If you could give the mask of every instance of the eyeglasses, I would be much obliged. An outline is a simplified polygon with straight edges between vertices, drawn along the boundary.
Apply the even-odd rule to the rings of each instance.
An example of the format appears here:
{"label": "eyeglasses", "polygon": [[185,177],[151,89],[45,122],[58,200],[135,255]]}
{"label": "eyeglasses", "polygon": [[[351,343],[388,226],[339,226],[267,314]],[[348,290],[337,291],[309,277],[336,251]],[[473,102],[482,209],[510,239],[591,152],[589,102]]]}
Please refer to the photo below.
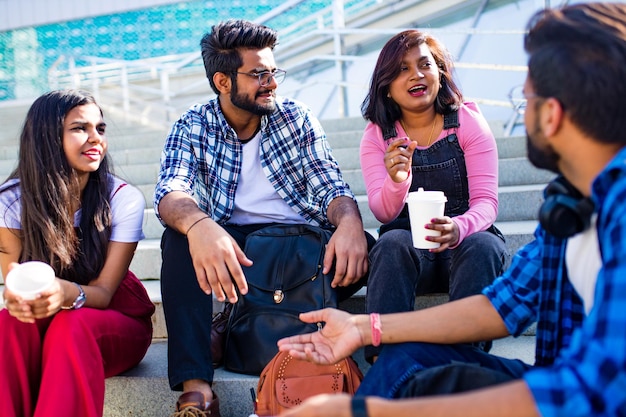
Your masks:
{"label": "eyeglasses", "polygon": [[523,93],[523,97],[524,97],[523,101],[520,102],[517,108],[520,113],[524,113],[527,107],[528,101],[530,99],[537,98],[541,99],[545,97],[532,93]]}
{"label": "eyeglasses", "polygon": [[286,71],[281,69],[276,69],[273,71],[251,72],[250,73],[244,72],[235,72],[236,74],[240,74],[258,78],[259,85],[262,87],[265,87],[269,85],[273,78],[278,85],[283,82],[286,75]]}

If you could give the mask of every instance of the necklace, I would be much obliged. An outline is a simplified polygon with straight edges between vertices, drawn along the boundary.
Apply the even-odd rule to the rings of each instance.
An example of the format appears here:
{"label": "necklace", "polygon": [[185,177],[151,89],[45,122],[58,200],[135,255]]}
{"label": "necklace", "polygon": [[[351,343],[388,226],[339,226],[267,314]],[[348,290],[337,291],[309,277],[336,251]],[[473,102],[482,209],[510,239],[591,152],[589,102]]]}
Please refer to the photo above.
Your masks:
{"label": "necklace", "polygon": [[[432,139],[432,134],[433,136],[435,126],[437,121],[437,115],[435,115],[431,129],[431,130],[426,147],[429,147],[431,143]],[[404,130],[408,137],[408,131],[402,119],[400,119],[400,123]],[[419,140],[415,140],[418,144],[419,146]]]}

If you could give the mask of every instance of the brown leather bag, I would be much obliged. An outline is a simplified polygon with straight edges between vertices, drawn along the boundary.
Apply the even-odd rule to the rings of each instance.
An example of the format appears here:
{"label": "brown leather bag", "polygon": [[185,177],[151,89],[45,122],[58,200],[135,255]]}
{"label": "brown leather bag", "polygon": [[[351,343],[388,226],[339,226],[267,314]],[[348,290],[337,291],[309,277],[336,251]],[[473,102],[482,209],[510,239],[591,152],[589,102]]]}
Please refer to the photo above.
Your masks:
{"label": "brown leather bag", "polygon": [[213,368],[220,367],[223,363],[225,342],[226,340],[226,333],[229,319],[233,306],[231,303],[227,302],[224,305],[223,311],[217,313],[212,319],[211,336],[211,349]]}
{"label": "brown leather bag", "polygon": [[363,375],[355,361],[349,357],[333,365],[320,365],[305,361],[295,359],[286,352],[278,352],[263,370],[260,376],[257,388],[257,393],[254,405],[255,413],[259,416],[275,416],[302,403],[306,399],[315,395],[322,394],[345,393],[354,394],[362,381]]}

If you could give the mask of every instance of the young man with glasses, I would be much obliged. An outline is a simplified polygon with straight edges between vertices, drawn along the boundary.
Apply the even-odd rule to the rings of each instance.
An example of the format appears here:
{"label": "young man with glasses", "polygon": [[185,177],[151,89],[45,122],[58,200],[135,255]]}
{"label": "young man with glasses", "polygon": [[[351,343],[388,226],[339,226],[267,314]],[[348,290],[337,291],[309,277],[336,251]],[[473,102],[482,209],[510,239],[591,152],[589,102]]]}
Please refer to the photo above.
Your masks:
{"label": "young man with glasses", "polygon": [[343,179],[320,124],[308,108],[293,100],[277,97],[275,90],[286,74],[274,62],[273,49],[277,41],[277,34],[273,29],[244,20],[229,20],[216,25],[202,38],[201,47],[207,78],[217,97],[206,103],[193,106],[173,125],[164,147],[154,203],[156,214],[166,227],[162,240],[163,265],[161,274],[162,298],[168,331],[168,364],[170,384],[173,390],[183,390],[175,414],[192,411],[200,415],[219,416],[219,403],[211,388],[213,370],[210,346],[211,338],[212,294],[220,301],[237,302],[237,290],[244,296],[247,291],[246,279],[241,267],[253,264],[242,251],[246,235],[269,224],[310,224],[335,230],[325,250],[324,274],[334,268],[333,286],[339,290],[339,299],[347,298],[361,286],[368,269],[368,248],[374,238],[366,237],[355,198]]}
{"label": "young man with glasses", "polygon": [[[529,57],[524,93],[528,103],[525,114],[529,160],[537,167],[561,174],[547,187],[534,240],[516,252],[509,269],[481,294],[415,312],[381,315],[354,315],[330,309],[300,315],[305,322],[325,322],[323,331],[281,340],[278,345],[296,358],[306,358],[321,363],[335,362],[365,344],[385,344],[378,360],[369,370],[353,399],[345,394],[311,398],[280,417],[480,416],[485,417],[611,417],[626,416],[626,191],[626,118],[621,104],[626,96],[626,3],[584,3],[536,12],[530,22],[524,44]],[[517,360],[493,356],[462,343],[521,335],[533,322],[537,322],[535,366]]]}

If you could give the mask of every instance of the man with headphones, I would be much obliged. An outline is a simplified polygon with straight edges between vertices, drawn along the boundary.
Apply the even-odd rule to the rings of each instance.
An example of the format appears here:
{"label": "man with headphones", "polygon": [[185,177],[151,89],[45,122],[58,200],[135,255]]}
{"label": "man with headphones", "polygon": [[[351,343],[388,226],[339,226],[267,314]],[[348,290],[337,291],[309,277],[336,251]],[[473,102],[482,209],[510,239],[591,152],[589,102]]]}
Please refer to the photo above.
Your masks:
{"label": "man with headphones", "polygon": [[[312,398],[283,416],[306,416],[464,416],[500,417],[531,416],[626,416],[626,189],[626,119],[623,104],[626,93],[626,4],[589,3],[539,11],[530,21],[524,43],[529,59],[524,91],[528,104],[525,116],[529,160],[536,166],[560,174],[547,188],[535,239],[517,252],[509,269],[481,294],[420,311],[383,315],[354,315],[330,309],[301,314],[302,321],[326,323],[321,331],[280,340],[279,347],[297,358],[332,364],[364,345],[385,344],[377,362],[370,368],[355,397],[340,395]],[[521,335],[535,321],[537,325],[535,366],[491,355],[471,347],[469,342]]]}

